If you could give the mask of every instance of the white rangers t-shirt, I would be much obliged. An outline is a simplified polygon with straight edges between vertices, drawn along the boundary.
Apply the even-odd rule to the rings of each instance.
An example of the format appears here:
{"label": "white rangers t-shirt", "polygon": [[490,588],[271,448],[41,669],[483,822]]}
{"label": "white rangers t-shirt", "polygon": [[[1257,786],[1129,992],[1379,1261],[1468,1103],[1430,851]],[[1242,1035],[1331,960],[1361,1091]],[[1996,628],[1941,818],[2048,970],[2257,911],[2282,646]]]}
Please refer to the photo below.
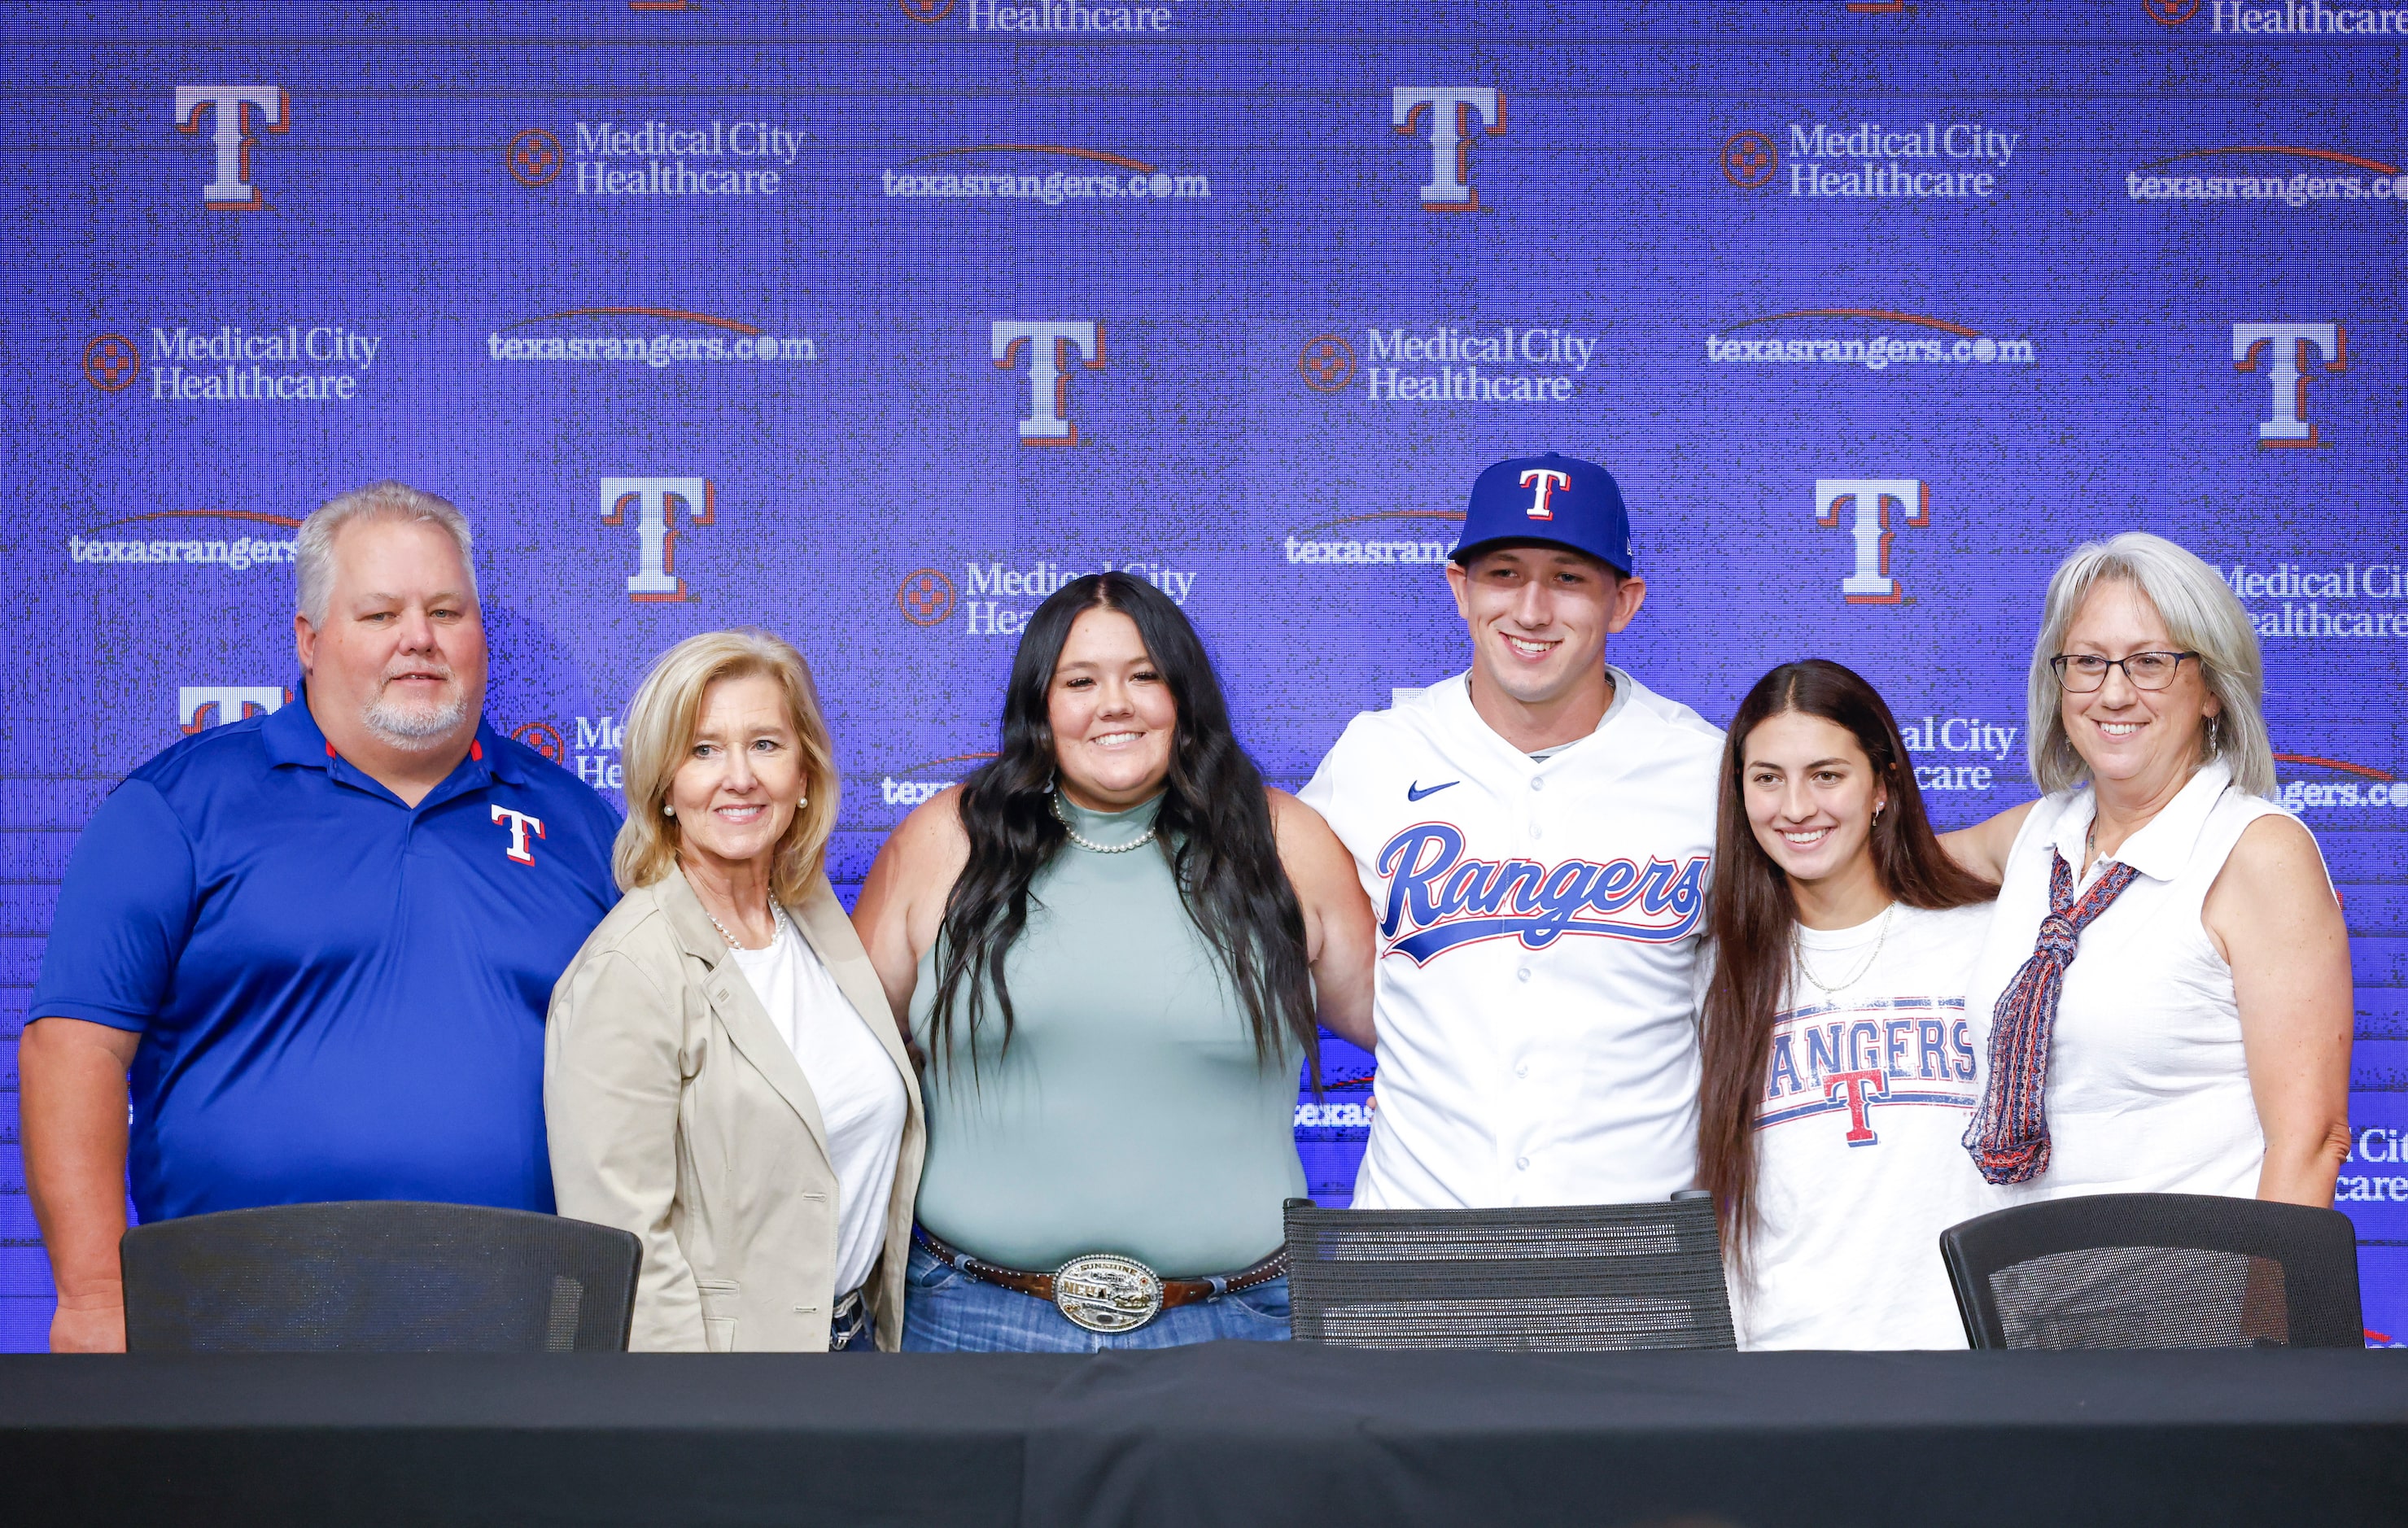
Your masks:
{"label": "white rangers t-shirt", "polygon": [[1828,994],[1792,969],[1783,1009],[1776,1016],[1756,1126],[1758,1228],[1745,1278],[1731,1279],[1734,1320],[1742,1349],[1961,1349],[1968,1343],[1937,1240],[1942,1230],[2007,1203],[1981,1177],[1961,1141],[1987,1066],[1966,1012],[1966,990],[1990,922],[1992,904],[1941,911],[1895,907],[1885,935],[1879,919],[1844,930],[1799,929],[1799,954],[1820,983],[1845,984]]}
{"label": "white rangers t-shirt", "polygon": [[1438,1208],[1639,1202],[1662,1198],[1694,1182],[1698,1068],[1695,1032],[1699,934],[1714,823],[1722,732],[1614,668],[1615,700],[1595,733],[1536,760],[1500,737],[1476,714],[1460,674],[1387,710],[1356,716],[1301,793],[1352,850],[1379,923],[1376,1107],[1354,1202],[1364,1208]]}

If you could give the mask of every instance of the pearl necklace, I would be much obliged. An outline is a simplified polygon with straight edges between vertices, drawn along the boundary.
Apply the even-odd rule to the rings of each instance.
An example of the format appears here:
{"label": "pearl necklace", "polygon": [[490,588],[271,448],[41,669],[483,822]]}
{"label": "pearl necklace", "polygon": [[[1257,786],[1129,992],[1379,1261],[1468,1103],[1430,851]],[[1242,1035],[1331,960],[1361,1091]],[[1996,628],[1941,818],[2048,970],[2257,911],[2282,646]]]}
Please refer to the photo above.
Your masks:
{"label": "pearl necklace", "polygon": [[1064,810],[1059,792],[1049,794],[1053,813],[1071,842],[1089,851],[1103,854],[1117,854],[1130,851],[1145,845],[1155,837],[1157,823],[1149,825],[1140,835],[1125,843],[1114,845],[1101,844],[1085,837],[1078,832]]}
{"label": "pearl necklace", "polygon": [[1808,981],[1828,998],[1852,987],[1868,974],[1877,961],[1885,940],[1887,927],[1896,906],[1894,901],[1885,907],[1881,916],[1875,943],[1871,951],[1861,964],[1849,976],[1835,985],[1826,985],[1814,975],[1804,955],[1802,942],[1794,942],[1794,950],[1799,969]]}
{"label": "pearl necklace", "polygon": [[[788,925],[788,920],[781,906],[773,896],[769,902],[773,926],[772,939],[763,950],[775,948]],[[750,947],[743,945],[732,932],[713,915],[706,906],[704,909],[708,918],[732,949],[752,952]]]}

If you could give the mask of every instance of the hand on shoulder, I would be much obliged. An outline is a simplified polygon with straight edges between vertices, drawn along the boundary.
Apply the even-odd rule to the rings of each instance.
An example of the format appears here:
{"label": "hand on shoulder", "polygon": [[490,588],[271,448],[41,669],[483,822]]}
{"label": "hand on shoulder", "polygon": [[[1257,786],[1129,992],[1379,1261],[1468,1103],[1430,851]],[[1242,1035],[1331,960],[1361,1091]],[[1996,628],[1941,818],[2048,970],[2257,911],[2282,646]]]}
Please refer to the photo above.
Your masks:
{"label": "hand on shoulder", "polygon": [[1982,822],[1938,835],[1941,845],[1962,868],[1994,883],[2003,879],[2006,862],[2022,825],[2037,803],[2026,802],[1999,813]]}

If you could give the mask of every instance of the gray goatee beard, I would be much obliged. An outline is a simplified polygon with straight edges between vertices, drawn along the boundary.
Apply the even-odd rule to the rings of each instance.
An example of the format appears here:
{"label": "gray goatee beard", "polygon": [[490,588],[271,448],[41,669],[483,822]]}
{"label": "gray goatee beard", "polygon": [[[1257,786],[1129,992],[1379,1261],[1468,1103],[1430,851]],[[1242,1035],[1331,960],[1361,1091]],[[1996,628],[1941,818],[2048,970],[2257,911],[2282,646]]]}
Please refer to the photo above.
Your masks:
{"label": "gray goatee beard", "polygon": [[455,694],[452,699],[413,704],[381,697],[362,708],[363,723],[387,745],[412,752],[429,750],[457,729],[467,717],[466,695]]}

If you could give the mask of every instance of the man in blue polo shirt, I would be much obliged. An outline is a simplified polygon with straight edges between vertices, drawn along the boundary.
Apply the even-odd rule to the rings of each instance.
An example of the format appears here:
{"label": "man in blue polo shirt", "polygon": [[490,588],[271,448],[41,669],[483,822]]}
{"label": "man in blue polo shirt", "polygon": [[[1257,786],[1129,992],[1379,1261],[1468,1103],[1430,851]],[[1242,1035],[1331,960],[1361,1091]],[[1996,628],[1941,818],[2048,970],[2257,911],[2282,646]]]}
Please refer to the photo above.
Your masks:
{"label": "man in blue polo shirt", "polygon": [[29,1190],[59,1289],[53,1350],[122,1350],[125,1339],[118,1259],[130,1133],[133,1199],[143,1221],[265,1204],[384,1198],[553,1209],[541,1103],[544,1014],[554,980],[616,898],[609,865],[616,818],[583,783],[481,721],[488,661],[464,518],[450,503],[394,482],[333,499],[297,533],[295,641],[304,683],[299,702],[180,740],[138,768],[102,804],[78,844],[65,878],[21,1050],[22,1141]]}

